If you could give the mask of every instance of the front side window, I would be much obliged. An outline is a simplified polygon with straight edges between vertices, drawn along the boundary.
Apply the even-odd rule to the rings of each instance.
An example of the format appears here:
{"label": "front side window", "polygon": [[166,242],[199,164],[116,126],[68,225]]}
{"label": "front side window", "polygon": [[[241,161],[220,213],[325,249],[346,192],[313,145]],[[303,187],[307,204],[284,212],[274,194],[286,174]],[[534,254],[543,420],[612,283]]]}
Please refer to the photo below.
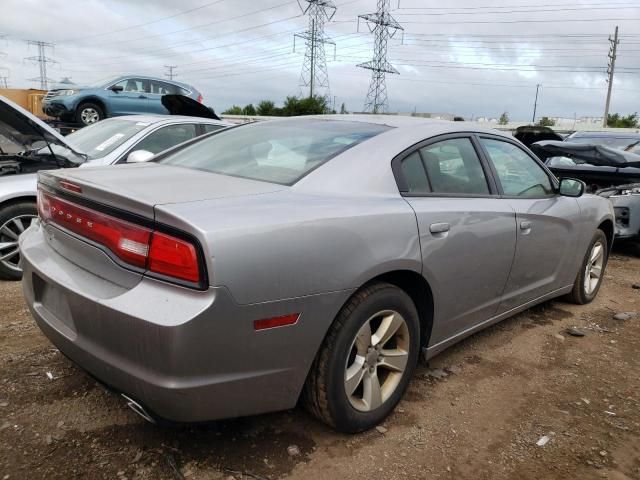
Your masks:
{"label": "front side window", "polygon": [[126,79],[119,82],[114,85],[117,86],[121,86],[124,92],[137,93],[146,93],[145,85],[145,81],[141,79],[132,78]]}
{"label": "front side window", "polygon": [[487,152],[500,180],[504,194],[509,196],[530,197],[542,197],[554,195],[555,191],[549,177],[545,171],[538,163],[519,147],[508,142],[482,137],[481,141]]}
{"label": "front side window", "polygon": [[310,119],[301,119],[295,122],[267,122],[250,124],[226,130],[195,143],[160,160],[160,163],[206,171],[213,173],[287,185],[292,185],[312,170],[352,147],[390,129],[388,126],[358,122]]}
{"label": "front side window", "polygon": [[420,154],[423,160],[432,193],[455,194],[489,195],[490,192],[486,177],[479,158],[472,143],[469,138],[459,138],[446,140],[429,145],[420,149]]}
{"label": "front side window", "polygon": [[159,153],[172,147],[196,137],[196,124],[179,124],[177,125],[171,125],[163,127],[153,132],[146,137],[133,148],[136,150],[145,150],[155,154]]}

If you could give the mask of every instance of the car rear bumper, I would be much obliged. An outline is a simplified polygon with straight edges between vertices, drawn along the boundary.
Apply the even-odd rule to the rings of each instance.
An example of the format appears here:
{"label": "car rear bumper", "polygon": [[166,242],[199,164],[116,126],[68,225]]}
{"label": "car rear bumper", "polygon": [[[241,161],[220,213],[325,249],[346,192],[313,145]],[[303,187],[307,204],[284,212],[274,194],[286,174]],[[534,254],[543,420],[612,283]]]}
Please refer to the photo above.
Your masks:
{"label": "car rear bumper", "polygon": [[[335,314],[351,292],[345,291],[252,305],[237,305],[226,288],[220,287],[200,292],[145,278],[132,288],[125,289],[78,267],[57,253],[48,243],[44,229],[37,222],[20,237],[23,268],[23,289],[27,304],[41,330],[62,353],[105,384],[135,400],[157,417],[178,422],[194,422],[249,415],[292,408],[296,403],[315,354]],[[291,314],[302,313],[296,325],[255,332],[254,320]]]}

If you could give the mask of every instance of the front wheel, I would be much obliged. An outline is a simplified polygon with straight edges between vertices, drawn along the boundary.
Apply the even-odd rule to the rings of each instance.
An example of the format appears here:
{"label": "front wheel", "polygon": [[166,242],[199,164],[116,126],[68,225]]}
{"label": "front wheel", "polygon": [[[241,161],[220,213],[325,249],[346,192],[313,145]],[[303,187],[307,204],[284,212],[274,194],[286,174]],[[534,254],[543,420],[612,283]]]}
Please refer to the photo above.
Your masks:
{"label": "front wheel", "polygon": [[105,114],[103,110],[99,105],[92,103],[82,103],[78,108],[76,114],[76,122],[85,125],[90,125],[95,123],[105,118]]}
{"label": "front wheel", "polygon": [[598,229],[594,235],[585,256],[579,272],[575,281],[573,289],[569,296],[570,301],[580,305],[589,303],[594,300],[601,286],[608,259],[609,250],[607,237],[603,231]]}
{"label": "front wheel", "polygon": [[419,320],[415,305],[405,292],[390,284],[378,283],[364,288],[355,294],[343,308],[334,322],[315,360],[305,386],[303,400],[308,410],[319,419],[340,431],[352,433],[367,430],[378,424],[390,413],[401,398],[416,367],[420,345],[420,335]]}
{"label": "front wheel", "polygon": [[18,241],[20,234],[26,230],[37,216],[37,209],[34,203],[26,202],[22,202],[5,207],[0,210],[0,278],[7,280],[20,280],[22,276],[22,270],[20,264],[20,255]]}

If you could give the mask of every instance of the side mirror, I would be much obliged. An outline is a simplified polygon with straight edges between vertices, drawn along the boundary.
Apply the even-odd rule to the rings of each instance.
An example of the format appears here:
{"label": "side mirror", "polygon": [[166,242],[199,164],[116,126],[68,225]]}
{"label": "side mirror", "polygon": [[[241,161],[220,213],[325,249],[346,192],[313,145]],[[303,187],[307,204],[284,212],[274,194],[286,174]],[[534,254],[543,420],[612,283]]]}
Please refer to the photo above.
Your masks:
{"label": "side mirror", "polygon": [[124,89],[125,88],[120,85],[115,85],[111,87],[108,89],[116,93],[122,92]]}
{"label": "side mirror", "polygon": [[137,150],[130,153],[127,158],[126,163],[142,163],[147,161],[155,155],[153,153],[145,150]]}
{"label": "side mirror", "polygon": [[586,184],[580,180],[576,179],[568,178],[561,178],[560,181],[559,193],[564,196],[571,197],[580,197],[585,193],[586,189]]}

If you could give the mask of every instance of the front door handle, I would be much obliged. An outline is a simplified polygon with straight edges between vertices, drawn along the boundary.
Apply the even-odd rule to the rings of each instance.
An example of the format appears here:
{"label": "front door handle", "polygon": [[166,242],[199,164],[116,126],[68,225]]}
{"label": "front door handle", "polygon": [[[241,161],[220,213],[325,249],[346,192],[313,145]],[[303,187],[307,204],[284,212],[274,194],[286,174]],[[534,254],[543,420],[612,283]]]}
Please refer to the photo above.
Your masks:
{"label": "front door handle", "polygon": [[144,95],[141,95],[137,98],[141,99],[145,99],[148,98]]}
{"label": "front door handle", "polygon": [[450,224],[448,223],[433,223],[435,224],[431,224],[429,229],[432,234],[440,234],[445,233],[450,231]]}
{"label": "front door handle", "polygon": [[529,232],[530,231],[532,227],[532,223],[528,221],[523,221],[521,222],[520,223],[520,229],[525,232]]}

